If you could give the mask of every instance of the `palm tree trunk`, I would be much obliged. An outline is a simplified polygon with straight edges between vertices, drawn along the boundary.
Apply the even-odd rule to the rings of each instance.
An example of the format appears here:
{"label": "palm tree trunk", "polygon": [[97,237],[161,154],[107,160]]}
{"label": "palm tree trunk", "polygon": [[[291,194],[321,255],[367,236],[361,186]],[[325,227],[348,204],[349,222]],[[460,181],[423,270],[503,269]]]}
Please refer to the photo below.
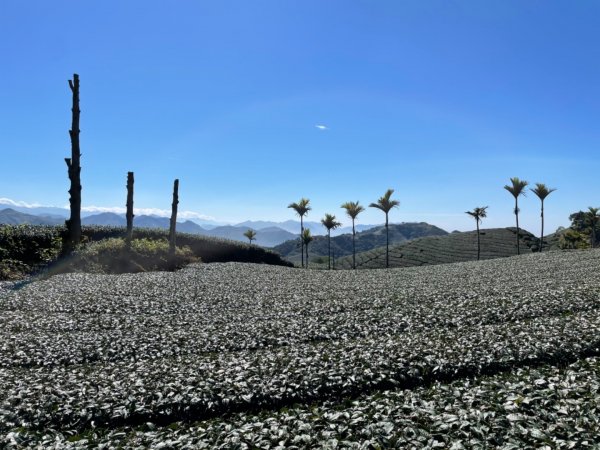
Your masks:
{"label": "palm tree trunk", "polygon": [[308,250],[308,242],[305,247],[306,247],[306,267],[308,270],[309,262],[308,264],[309,259]]}
{"label": "palm tree trunk", "polygon": [[516,225],[517,230],[516,234],[517,252],[518,255],[520,255],[520,248],[519,233],[519,229],[518,210],[518,201],[516,197],[515,198],[515,205]]}
{"label": "palm tree trunk", "polygon": [[388,219],[388,215],[386,212],[386,221],[385,225],[386,229],[386,268],[389,268],[389,236]]}
{"label": "palm tree trunk", "polygon": [[301,232],[300,236],[301,244],[301,267],[304,267],[304,249],[303,232],[304,228],[303,227],[303,216],[299,216],[301,217]]}
{"label": "palm tree trunk", "polygon": [[330,238],[330,234],[331,230],[329,228],[328,230],[328,270],[331,270],[331,251]]}
{"label": "palm tree trunk", "polygon": [[538,251],[542,252],[543,248],[544,230],[544,203],[542,198],[541,203],[541,231],[540,246],[540,250]]}
{"label": "palm tree trunk", "polygon": [[477,246],[478,244],[477,258],[478,262],[480,259],[480,233],[479,224],[479,220],[476,220],[477,232]]}
{"label": "palm tree trunk", "polygon": [[355,252],[355,230],[354,219],[352,220],[353,224],[352,229],[352,233],[353,255],[353,269],[356,269]]}

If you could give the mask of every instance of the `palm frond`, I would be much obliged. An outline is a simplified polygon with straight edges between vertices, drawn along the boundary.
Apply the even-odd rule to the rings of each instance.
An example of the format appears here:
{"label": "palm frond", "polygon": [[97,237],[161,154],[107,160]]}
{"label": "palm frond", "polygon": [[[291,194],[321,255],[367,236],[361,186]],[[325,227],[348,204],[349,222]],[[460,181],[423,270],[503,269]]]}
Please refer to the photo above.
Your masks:
{"label": "palm frond", "polygon": [[487,210],[488,206],[484,206],[486,207],[476,207],[471,211],[467,211],[466,213],[475,218],[476,221],[479,222],[484,218],[487,217]]}
{"label": "palm frond", "polygon": [[324,218],[320,220],[322,221],[321,222],[326,229],[329,230],[335,229],[341,226],[342,224],[336,220],[336,219],[335,215],[330,214],[326,213]]}
{"label": "palm frond", "polygon": [[359,214],[365,210],[363,206],[359,204],[359,200],[355,202],[346,202],[341,205],[341,209],[342,208],[346,209],[346,213],[350,218],[355,219],[358,215]]}
{"label": "palm frond", "polygon": [[310,200],[305,198],[300,198],[302,199],[298,202],[290,203],[287,207],[295,210],[296,213],[301,217],[307,214],[312,208],[309,206]]}
{"label": "palm frond", "polygon": [[307,245],[314,239],[311,233],[310,229],[307,228],[303,230],[301,237],[304,244]]}
{"label": "palm frond", "polygon": [[400,202],[397,200],[391,200],[391,196],[394,192],[394,189],[388,189],[384,195],[378,199],[377,203],[372,203],[368,206],[382,210],[386,215],[392,209],[399,206]]}
{"label": "palm frond", "polygon": [[525,188],[528,184],[528,182],[524,180],[520,180],[518,177],[510,178],[511,185],[505,185],[504,188],[509,192],[516,198],[520,196],[526,196]]}
{"label": "palm frond", "polygon": [[531,189],[530,189],[539,199],[543,201],[548,195],[556,190],[555,188],[549,188],[543,183],[536,183],[536,187]]}
{"label": "palm frond", "polygon": [[253,230],[253,229],[249,229],[242,234],[251,241],[256,239],[256,231]]}

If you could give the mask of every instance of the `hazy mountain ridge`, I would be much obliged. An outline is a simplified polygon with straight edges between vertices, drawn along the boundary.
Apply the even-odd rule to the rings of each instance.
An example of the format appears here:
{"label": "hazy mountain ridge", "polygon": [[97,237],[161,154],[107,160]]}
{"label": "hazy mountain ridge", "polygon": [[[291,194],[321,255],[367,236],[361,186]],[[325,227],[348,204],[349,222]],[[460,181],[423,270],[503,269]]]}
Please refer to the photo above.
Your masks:
{"label": "hazy mountain ridge", "polygon": [[[426,236],[444,236],[448,234],[447,231],[424,222],[412,223],[389,224],[389,237],[390,245],[396,244],[413,239]],[[357,233],[355,241],[356,248],[356,252],[364,252],[386,245],[386,235],[385,226],[377,226]],[[331,238],[331,250],[336,258],[352,254],[352,234],[344,234]],[[283,257],[291,261],[301,260],[299,239],[286,242],[274,247],[273,250],[277,252]],[[309,246],[309,256],[327,256],[328,252],[328,241],[326,236],[316,236]]]}
{"label": "hazy mountain ridge", "polygon": [[[233,226],[240,227],[251,228],[257,231],[265,228],[276,227],[287,231],[297,236],[300,234],[300,221],[292,220],[288,220],[283,222],[265,221],[247,221],[239,223]],[[308,221],[304,221],[303,224],[305,229],[310,229],[313,235],[327,235],[327,230],[320,222]],[[352,226],[342,227],[332,231],[332,236],[337,236],[353,232],[352,231]],[[381,225],[365,224],[356,224],[355,228],[357,232],[363,231],[380,226]]]}
{"label": "hazy mountain ridge", "polygon": [[57,225],[64,224],[64,219],[48,215],[35,215],[23,213],[11,208],[0,210],[0,224],[17,225],[25,224],[32,225]]}
{"label": "hazy mountain ridge", "polygon": [[[207,229],[190,220],[176,223],[179,232],[216,237],[238,241],[247,242],[248,240],[243,234],[249,227],[227,225]],[[12,225],[28,224],[35,225],[61,225],[65,223],[65,218],[55,216],[27,214],[8,208],[0,211],[0,223]],[[261,246],[272,247],[295,237],[294,234],[275,226],[266,226],[257,231],[256,239],[254,243]],[[82,225],[115,226],[126,227],[126,217],[122,214],[106,212],[82,217]],[[168,229],[170,225],[170,219],[166,217],[139,215],[134,218],[134,227],[143,228],[155,228]]]}

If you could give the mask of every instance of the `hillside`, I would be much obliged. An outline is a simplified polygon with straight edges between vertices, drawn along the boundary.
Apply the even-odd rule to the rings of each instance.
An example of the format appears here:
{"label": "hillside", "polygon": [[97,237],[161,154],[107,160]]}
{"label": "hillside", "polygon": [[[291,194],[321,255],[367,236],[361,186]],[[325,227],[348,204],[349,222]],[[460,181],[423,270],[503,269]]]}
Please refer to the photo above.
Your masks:
{"label": "hillside", "polygon": [[[390,248],[390,267],[406,267],[450,263],[477,260],[477,235],[475,230],[471,232],[456,232],[443,236],[437,236],[425,237],[396,245]],[[516,228],[481,229],[481,259],[489,259],[506,257],[516,255]],[[381,268],[385,267],[385,246],[356,254],[357,267],[362,269]],[[530,233],[520,229],[521,255],[537,250],[538,239]],[[336,268],[350,269],[352,265],[352,256],[336,260]]]}
{"label": "hillside", "polygon": [[[419,223],[411,223],[389,224],[389,234],[390,244],[395,244],[409,240],[425,236],[443,236],[448,234],[446,231],[426,223],[423,222]],[[385,246],[386,240],[385,226],[378,226],[361,232],[357,232],[356,237],[356,252],[363,252],[377,248],[381,246]],[[289,261],[297,262],[301,260],[299,240],[295,238],[274,247],[273,250]],[[331,248],[333,253],[336,258],[352,254],[352,234],[345,234],[331,238]],[[327,256],[328,252],[328,242],[326,236],[315,236],[313,241],[309,246],[309,259],[320,256]]]}
{"label": "hillside", "polygon": [[28,225],[55,225],[64,224],[64,219],[48,215],[34,215],[20,212],[10,208],[6,208],[1,210],[0,211],[0,224],[13,225],[27,224]]}

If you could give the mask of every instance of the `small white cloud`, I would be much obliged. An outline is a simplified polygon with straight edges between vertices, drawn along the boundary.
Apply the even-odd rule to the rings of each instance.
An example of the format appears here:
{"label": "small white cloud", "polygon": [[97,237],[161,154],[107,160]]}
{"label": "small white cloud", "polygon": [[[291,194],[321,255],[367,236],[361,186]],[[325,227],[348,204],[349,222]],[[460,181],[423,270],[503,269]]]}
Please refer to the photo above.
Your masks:
{"label": "small white cloud", "polygon": [[0,198],[0,204],[27,208],[33,208],[40,207],[43,205],[36,203],[31,204],[21,201],[16,201],[6,198]]}
{"label": "small white cloud", "polygon": [[[122,214],[126,213],[126,207],[110,207],[88,206],[82,206],[82,211],[94,214],[108,212],[118,214]],[[171,210],[152,208],[134,208],[134,214],[139,215],[152,215],[162,217],[170,217],[171,213]],[[194,219],[216,221],[214,217],[202,214],[192,211],[179,211],[177,215],[178,218],[189,219]]]}
{"label": "small white cloud", "polygon": [[320,130],[328,130],[329,128],[325,125],[321,124],[318,124],[314,126]]}

